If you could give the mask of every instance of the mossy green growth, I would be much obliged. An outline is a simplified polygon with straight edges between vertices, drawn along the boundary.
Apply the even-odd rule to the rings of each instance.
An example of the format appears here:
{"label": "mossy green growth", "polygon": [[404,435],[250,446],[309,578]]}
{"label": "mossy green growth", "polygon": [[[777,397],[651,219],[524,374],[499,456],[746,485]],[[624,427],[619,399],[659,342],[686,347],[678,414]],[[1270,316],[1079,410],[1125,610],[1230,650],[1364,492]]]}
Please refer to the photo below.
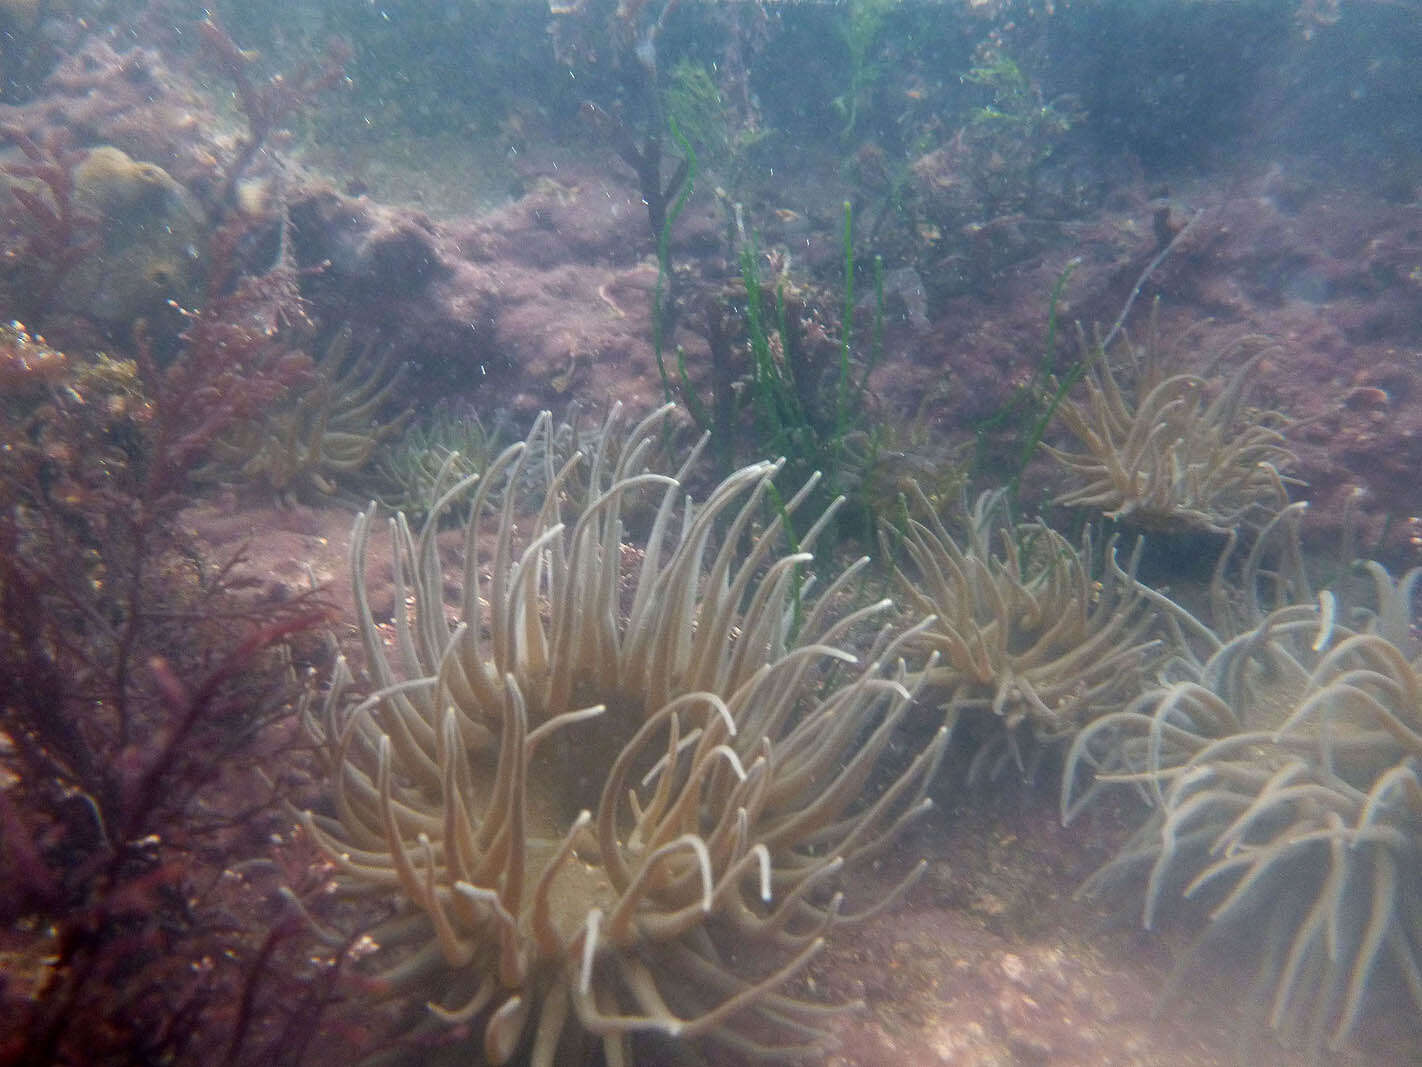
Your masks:
{"label": "mossy green growth", "polygon": [[740,250],[740,284],[726,306],[712,310],[710,392],[703,395],[692,382],[683,351],[679,350],[674,391],[698,425],[713,432],[713,448],[723,469],[764,456],[784,457],[790,485],[817,475],[821,506],[840,494],[847,498],[836,524],[842,534],[872,541],[876,520],[886,512],[911,457],[885,449],[886,432],[867,382],[880,354],[882,327],[882,262],[875,261],[876,314],[869,345],[860,354],[853,343],[854,289],[853,217],[849,203],[844,204],[844,289],[839,341],[831,340],[835,324],[822,321],[816,308],[827,306],[826,294],[804,290],[782,277],[767,282],[760,274],[761,253],[752,238]]}
{"label": "mossy green growth", "polygon": [[667,116],[702,155],[714,158],[727,154],[730,138],[723,99],[706,66],[687,57],[682,57],[672,67],[664,93],[664,104]]}
{"label": "mossy green growth", "polygon": [[846,19],[841,31],[848,53],[849,84],[844,94],[833,101],[834,107],[846,122],[841,134],[846,138],[854,133],[862,103],[881,73],[882,66],[869,60],[870,54],[882,31],[884,22],[889,13],[900,6],[900,0],[850,0]]}
{"label": "mossy green growth", "polygon": [[964,136],[969,149],[970,178],[992,215],[1029,208],[1034,193],[1037,169],[1050,157],[1064,135],[1083,120],[1084,114],[1073,97],[1063,96],[1049,100],[1011,57],[1001,53],[986,53],[979,64],[961,76],[964,84],[980,86],[991,92],[989,101],[970,110]]}
{"label": "mossy green growth", "polygon": [[689,142],[704,165],[716,171],[719,179],[729,191],[739,187],[748,164],[747,153],[767,136],[767,129],[746,125],[728,104],[706,65],[687,57],[682,57],[673,65],[662,93],[663,106],[675,140]]}

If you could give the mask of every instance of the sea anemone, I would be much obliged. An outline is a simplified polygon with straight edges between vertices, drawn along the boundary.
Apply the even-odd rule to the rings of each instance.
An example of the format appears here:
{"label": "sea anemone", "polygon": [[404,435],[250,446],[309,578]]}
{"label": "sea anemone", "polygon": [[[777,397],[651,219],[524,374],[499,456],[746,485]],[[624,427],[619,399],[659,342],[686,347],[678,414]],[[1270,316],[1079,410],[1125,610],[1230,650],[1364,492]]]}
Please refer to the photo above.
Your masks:
{"label": "sea anemone", "polygon": [[[489,430],[475,412],[457,412],[450,406],[437,403],[429,416],[408,426],[398,438],[383,442],[374,460],[375,473],[380,481],[388,484],[391,490],[378,495],[380,503],[404,512],[409,520],[421,520],[453,484],[483,473],[500,451],[498,429]],[[460,516],[446,512],[447,520],[454,523]]]}
{"label": "sea anemone", "polygon": [[1093,509],[1144,528],[1169,530],[1192,529],[1224,534],[1243,524],[1261,525],[1289,502],[1281,471],[1295,461],[1282,432],[1288,421],[1278,412],[1245,411],[1245,400],[1262,359],[1274,346],[1258,336],[1241,338],[1218,356],[1216,366],[1239,360],[1239,367],[1227,381],[1214,383],[1199,374],[1169,372],[1153,315],[1144,345],[1138,348],[1126,337],[1123,347],[1133,370],[1133,390],[1123,388],[1101,343],[1090,345],[1081,337],[1091,365],[1084,378],[1085,402],[1066,397],[1058,409],[1059,418],[1086,449],[1080,453],[1048,447],[1049,453],[1074,474],[1080,484],[1057,497],[1056,504]]}
{"label": "sea anemone", "polygon": [[285,504],[298,498],[319,499],[342,495],[342,480],[359,483],[370,478],[372,461],[380,444],[399,435],[412,414],[410,410],[386,418],[403,375],[390,353],[371,343],[353,346],[351,330],[342,328],[315,362],[309,380],[293,386],[283,399],[213,443],[210,460],[195,476],[204,480],[238,480],[264,483]]}
{"label": "sea anemone", "polygon": [[[668,424],[669,406],[627,431],[615,410],[592,452],[543,471],[541,495],[528,492],[529,455],[553,456],[546,414],[526,441],[503,451],[476,485],[450,491],[416,536],[399,514],[394,521],[394,656],[371,608],[364,574],[373,515],[360,516],[353,537],[354,590],[372,695],[352,701],[343,667],[312,729],[332,763],[332,815],[304,814],[304,826],[352,889],[401,901],[396,916],[373,930],[377,987],[414,1008],[404,1025],[423,1034],[481,1033],[483,1060],[502,1065],[518,1054],[536,1066],[577,1062],[599,1044],[608,1065],[628,1064],[647,1041],[697,1038],[760,1057],[821,1059],[829,1009],[784,991],[846,915],[839,887],[848,874],[882,852],[903,824],[929,805],[922,793],[946,742],[946,732],[878,775],[914,696],[901,656],[907,636],[871,623],[889,604],[845,608],[865,560],[853,564],[812,597],[809,547],[831,516],[821,516],[786,554],[776,548],[810,485],[779,507],[771,484],[779,465],[761,462],[730,475],[696,505],[681,484],[691,460],[673,477],[645,469]],[[448,594],[436,542],[439,513],[472,489],[460,594]],[[641,524],[646,534],[629,542],[624,527]]]}
{"label": "sea anemone", "polygon": [[[1422,1012],[1422,658],[1413,630],[1412,601],[1422,570],[1394,583],[1380,564],[1368,563],[1376,609],[1347,611],[1333,591],[1321,592],[1317,603],[1284,605],[1268,612],[1257,626],[1219,644],[1194,676],[1156,689],[1123,711],[1096,720],[1079,734],[1069,752],[1061,802],[1068,821],[1105,786],[1124,782],[1143,792],[1155,810],[1122,851],[1083,888],[1088,895],[1141,885],[1146,928],[1180,896],[1208,902],[1208,921],[1195,949],[1225,946],[1233,956],[1257,944],[1266,1020],[1282,1037],[1336,1050],[1348,1040],[1371,1001],[1381,995],[1380,971],[1400,977],[1416,1008]],[[1086,769],[1094,770],[1094,782],[1079,796]]]}
{"label": "sea anemone", "polygon": [[1010,523],[1003,492],[988,492],[978,497],[969,517],[966,546],[959,546],[921,493],[907,523],[904,544],[914,575],[895,570],[909,606],[933,619],[910,640],[916,650],[938,658],[923,680],[942,699],[950,721],[992,719],[1002,727],[978,753],[987,762],[1008,753],[1022,766],[1021,739],[1031,740],[1034,746],[1068,737],[1093,717],[1123,708],[1149,684],[1150,672],[1164,657],[1167,645],[1154,633],[1152,592],[1135,578],[1135,556],[1122,568],[1113,537],[1098,558],[1088,528],[1079,549],[1043,523]]}

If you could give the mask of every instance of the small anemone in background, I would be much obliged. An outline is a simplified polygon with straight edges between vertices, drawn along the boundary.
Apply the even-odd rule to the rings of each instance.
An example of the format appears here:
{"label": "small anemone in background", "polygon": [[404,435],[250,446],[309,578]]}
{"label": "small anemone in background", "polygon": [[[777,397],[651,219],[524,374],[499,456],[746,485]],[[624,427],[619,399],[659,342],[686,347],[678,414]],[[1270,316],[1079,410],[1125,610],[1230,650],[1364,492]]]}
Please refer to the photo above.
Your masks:
{"label": "small anemone in background", "polygon": [[[487,425],[470,404],[439,401],[432,408],[428,416],[405,427],[398,437],[381,441],[369,480],[379,504],[404,513],[409,520],[424,520],[453,485],[460,482],[471,487],[501,453],[507,442],[519,435],[508,412],[499,412]],[[525,441],[524,480],[532,492],[542,491],[542,473],[549,463],[558,468],[580,449],[589,453],[596,450],[603,423],[588,419],[578,404],[573,404],[563,419],[550,425],[549,432]],[[448,525],[459,524],[464,516],[446,506],[441,512],[441,521]],[[507,486],[491,486],[488,501],[497,507]],[[675,448],[678,443],[668,437],[658,447]]]}
{"label": "small anemone in background", "polygon": [[992,723],[969,776],[984,767],[995,772],[1009,758],[1022,772],[1095,717],[1124,707],[1143,691],[1171,649],[1155,610],[1160,597],[1136,578],[1139,550],[1122,565],[1112,536],[1098,553],[1088,526],[1079,548],[1044,523],[1012,523],[1005,491],[984,492],[976,500],[967,519],[967,536],[961,545],[946,528],[924,494],[918,491],[906,516],[903,545],[908,571],[895,567],[896,580],[910,608],[933,619],[911,639],[916,651],[938,657],[922,681],[951,722]]}
{"label": "small anemone in background", "polygon": [[[757,463],[733,473],[696,504],[682,486],[700,445],[673,476],[646,469],[669,425],[669,405],[628,430],[616,408],[590,449],[555,467],[549,417],[495,459],[483,477],[447,492],[417,535],[400,514],[392,520],[396,617],[388,633],[374,618],[365,578],[373,514],[356,522],[352,574],[371,695],[359,699],[342,663],[319,713],[308,707],[308,725],[329,759],[331,813],[303,815],[304,825],[356,896],[399,900],[395,915],[371,931],[370,979],[403,1013],[398,1041],[472,1043],[486,1062],[549,1064],[646,1062],[660,1041],[697,1041],[763,1059],[822,1059],[835,1007],[802,999],[787,988],[837,928],[897,899],[892,891],[855,916],[842,891],[929,803],[923,793],[946,744],[946,729],[885,772],[885,763],[916,693],[902,659],[915,632],[879,626],[888,601],[854,608],[852,592],[867,559],[851,564],[814,594],[809,548],[830,520],[833,506],[783,552],[787,525],[814,485],[771,507],[777,464]],[[439,514],[471,490],[460,593],[449,593],[436,542]]]}
{"label": "small anemone in background", "polygon": [[[390,508],[403,511],[409,519],[423,519],[453,484],[481,476],[500,451],[501,427],[489,429],[473,410],[463,411],[448,403],[437,402],[428,416],[408,425],[398,437],[383,441],[373,460],[375,477],[388,489],[377,494],[379,502]],[[446,511],[446,521],[457,521],[458,515]]]}
{"label": "small anemone in background", "polygon": [[1248,410],[1245,403],[1264,358],[1276,347],[1266,337],[1240,337],[1213,360],[1214,366],[1239,363],[1228,380],[1214,381],[1205,375],[1173,372],[1161,342],[1154,311],[1140,347],[1126,337],[1121,347],[1130,366],[1128,387],[1111,365],[1113,354],[1104,340],[1088,343],[1082,330],[1079,343],[1089,366],[1083,378],[1085,399],[1064,398],[1057,411],[1058,418],[1085,448],[1078,452],[1046,446],[1047,452],[1072,474],[1077,484],[1054,499],[1057,505],[1089,509],[1144,529],[1168,531],[1193,530],[1225,535],[1243,525],[1259,528],[1289,503],[1283,472],[1296,461],[1283,436],[1290,420],[1280,412]]}
{"label": "small anemone in background", "polygon": [[394,410],[405,368],[397,363],[391,351],[370,340],[355,345],[350,327],[338,330],[321,355],[311,362],[311,372],[268,408],[238,424],[212,444],[207,463],[193,474],[199,481],[224,481],[259,485],[273,493],[280,503],[359,498],[359,488],[381,478],[373,463],[380,445],[401,435],[414,409]]}

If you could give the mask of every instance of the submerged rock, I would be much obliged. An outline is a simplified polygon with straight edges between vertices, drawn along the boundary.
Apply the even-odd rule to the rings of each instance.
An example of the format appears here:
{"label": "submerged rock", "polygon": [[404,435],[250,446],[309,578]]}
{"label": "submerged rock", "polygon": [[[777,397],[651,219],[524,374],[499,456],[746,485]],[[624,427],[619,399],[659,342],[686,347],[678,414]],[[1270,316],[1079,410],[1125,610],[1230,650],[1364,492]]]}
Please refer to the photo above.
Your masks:
{"label": "submerged rock", "polygon": [[196,198],[159,165],[135,160],[119,149],[108,145],[94,148],[74,167],[74,207],[97,223],[97,235],[93,249],[68,272],[56,298],[62,309],[113,325],[122,325],[165,308],[169,301],[190,307],[200,297],[203,278],[203,248],[206,223]]}

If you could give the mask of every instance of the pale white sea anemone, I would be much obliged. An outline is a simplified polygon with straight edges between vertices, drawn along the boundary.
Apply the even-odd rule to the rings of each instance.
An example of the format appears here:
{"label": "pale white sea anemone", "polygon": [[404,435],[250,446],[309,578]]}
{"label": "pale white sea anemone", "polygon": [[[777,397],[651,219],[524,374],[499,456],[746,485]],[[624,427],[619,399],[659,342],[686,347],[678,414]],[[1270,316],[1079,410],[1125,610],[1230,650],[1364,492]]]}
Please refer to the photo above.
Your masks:
{"label": "pale white sea anemone", "polygon": [[[1422,650],[1414,635],[1412,602],[1422,570],[1395,583],[1379,564],[1369,563],[1372,607],[1364,609],[1325,590],[1314,603],[1284,604],[1258,616],[1258,624],[1217,645],[1197,671],[1140,697],[1130,708],[1094,721],[1078,735],[1067,760],[1061,800],[1068,820],[1105,787],[1124,784],[1141,791],[1152,806],[1152,814],[1115,859],[1084,887],[1088,894],[1127,889],[1140,893],[1143,925],[1151,927],[1183,898],[1206,901],[1211,909],[1196,949],[1224,948],[1234,958],[1255,953],[1265,1020],[1284,1037],[1311,1046],[1342,1047],[1391,979],[1422,1021]],[[1246,566],[1252,601],[1256,567]]]}

